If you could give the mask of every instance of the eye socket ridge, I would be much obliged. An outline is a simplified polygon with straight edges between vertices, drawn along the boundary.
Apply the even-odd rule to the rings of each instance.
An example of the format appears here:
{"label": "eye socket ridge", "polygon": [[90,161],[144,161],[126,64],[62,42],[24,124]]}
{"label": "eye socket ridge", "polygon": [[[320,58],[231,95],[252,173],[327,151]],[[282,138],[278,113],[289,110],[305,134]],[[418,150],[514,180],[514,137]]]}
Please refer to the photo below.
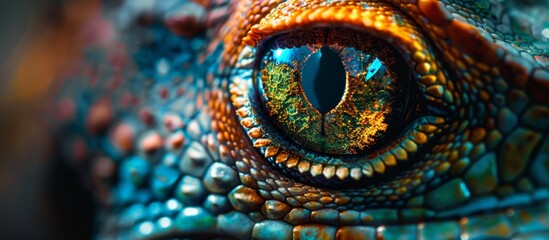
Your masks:
{"label": "eye socket ridge", "polygon": [[[254,75],[250,81],[232,81],[231,89],[245,93],[233,95],[233,103],[238,108],[237,113],[248,113],[239,116],[254,145],[268,161],[284,172],[293,176],[303,176],[298,179],[325,179],[317,182],[345,182],[349,179],[360,181],[385,174],[385,172],[396,167],[399,163],[413,159],[413,155],[433,139],[437,130],[445,125],[445,117],[440,115],[441,111],[431,111],[426,107],[413,110],[425,116],[419,116],[400,131],[400,137],[372,149],[363,154],[352,154],[348,155],[332,154],[303,147],[284,135],[264,110],[261,95],[253,91],[260,77],[257,71],[253,71]],[[363,18],[371,21],[352,22],[351,15],[344,15],[344,19],[328,19],[320,15],[314,15],[305,23],[292,22],[291,18],[305,14],[291,11],[284,15],[276,15],[277,21],[268,21],[269,15],[275,16],[277,11],[273,11],[248,33],[248,44],[256,52],[255,63],[250,70],[260,69],[264,55],[269,49],[284,46],[269,43],[275,38],[285,35],[294,35],[294,40],[302,43],[284,45],[287,46],[297,46],[307,42],[307,38],[295,37],[296,32],[301,31],[305,32],[315,28],[332,28],[341,27],[349,31],[360,32],[381,39],[396,49],[401,55],[407,68],[411,68],[412,75],[417,77],[417,93],[421,96],[416,99],[427,104],[436,103],[436,109],[444,109],[452,103],[446,100],[438,90],[446,80],[445,74],[439,70],[439,63],[435,60],[433,52],[411,21],[403,16],[384,17],[379,19],[372,14],[377,11],[388,7],[380,3],[370,5],[368,9],[358,9]],[[343,2],[340,7],[351,9],[349,3]],[[405,119],[414,119],[414,115],[408,115]],[[401,168],[399,175],[407,173]],[[397,10],[393,15],[399,15]],[[317,42],[324,38],[317,38]]]}

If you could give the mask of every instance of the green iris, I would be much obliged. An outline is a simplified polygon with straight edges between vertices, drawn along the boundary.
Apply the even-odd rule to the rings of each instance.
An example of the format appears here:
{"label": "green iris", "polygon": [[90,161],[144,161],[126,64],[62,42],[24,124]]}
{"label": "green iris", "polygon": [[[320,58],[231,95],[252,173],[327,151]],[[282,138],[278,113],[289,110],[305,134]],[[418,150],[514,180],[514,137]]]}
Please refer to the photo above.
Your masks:
{"label": "green iris", "polygon": [[299,45],[294,43],[286,46],[283,38],[274,40],[276,48],[269,49],[264,53],[260,67],[258,87],[265,108],[270,117],[285,136],[303,146],[316,151],[333,154],[358,154],[388,141],[391,135],[401,130],[408,111],[408,103],[411,96],[410,77],[408,68],[399,68],[394,62],[404,62],[395,50],[386,44],[378,41],[354,46],[341,46],[336,43],[324,42]]}

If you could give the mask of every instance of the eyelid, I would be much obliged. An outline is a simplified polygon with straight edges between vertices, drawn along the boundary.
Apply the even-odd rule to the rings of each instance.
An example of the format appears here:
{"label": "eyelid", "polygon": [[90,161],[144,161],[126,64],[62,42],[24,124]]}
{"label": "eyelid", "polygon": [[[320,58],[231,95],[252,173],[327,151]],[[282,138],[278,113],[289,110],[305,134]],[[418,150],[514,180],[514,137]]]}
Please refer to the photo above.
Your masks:
{"label": "eyelid", "polygon": [[449,86],[445,73],[440,71],[441,67],[430,46],[426,41],[427,37],[419,30],[415,23],[393,6],[388,4],[377,2],[370,3],[354,2],[312,3],[306,6],[297,6],[286,2],[280,4],[250,29],[242,41],[251,47],[261,47],[262,43],[271,37],[282,33],[307,28],[323,26],[342,26],[370,34],[386,41],[399,50],[411,68],[415,70],[421,90],[429,94],[429,99],[445,108],[450,108],[454,105],[452,93],[453,86]]}
{"label": "eyelid", "polygon": [[373,35],[384,39],[390,42],[396,42],[411,46],[410,52],[422,51],[426,49],[425,44],[422,40],[422,35],[410,20],[391,5],[380,3],[343,2],[321,3],[312,3],[306,6],[296,6],[286,2],[279,5],[252,27],[243,40],[246,45],[255,46],[262,40],[276,34],[307,27],[315,26],[315,27],[328,25],[342,25],[349,28],[355,28],[360,31],[367,32]]}

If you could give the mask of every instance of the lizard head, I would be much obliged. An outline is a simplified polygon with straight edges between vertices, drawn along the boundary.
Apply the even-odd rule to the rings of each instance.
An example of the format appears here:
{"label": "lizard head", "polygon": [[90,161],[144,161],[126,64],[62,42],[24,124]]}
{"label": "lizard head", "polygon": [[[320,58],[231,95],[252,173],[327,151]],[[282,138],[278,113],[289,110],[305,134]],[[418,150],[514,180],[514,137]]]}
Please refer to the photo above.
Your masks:
{"label": "lizard head", "polygon": [[[549,232],[549,97],[547,6],[545,2],[428,0],[354,1],[242,1],[229,2],[221,1],[177,1],[147,5],[140,14],[132,14],[138,4],[127,1],[117,10],[121,23],[116,45],[89,47],[73,81],[66,81],[55,101],[77,107],[77,114],[66,119],[59,143],[66,159],[88,159],[73,163],[86,174],[96,193],[99,209],[98,237],[142,239],[189,237],[225,237],[239,239],[381,239],[403,236],[426,239],[479,237],[496,238],[543,236]],[[92,80],[77,81],[83,76]]]}

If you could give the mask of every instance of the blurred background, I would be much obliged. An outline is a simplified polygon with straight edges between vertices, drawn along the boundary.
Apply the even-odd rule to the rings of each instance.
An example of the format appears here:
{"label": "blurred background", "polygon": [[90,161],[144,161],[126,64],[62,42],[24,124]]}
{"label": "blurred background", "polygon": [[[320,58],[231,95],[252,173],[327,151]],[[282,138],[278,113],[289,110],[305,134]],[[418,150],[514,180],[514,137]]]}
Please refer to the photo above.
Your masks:
{"label": "blurred background", "polygon": [[[70,157],[64,160],[61,151],[83,153],[73,146],[61,146],[60,141],[71,142],[71,138],[61,139],[51,133],[57,131],[52,126],[63,117],[63,109],[70,111],[70,106],[55,106],[53,100],[59,93],[64,80],[68,78],[86,56],[86,47],[93,47],[115,55],[121,39],[118,29],[126,29],[156,21],[162,26],[166,25],[175,35],[166,30],[166,35],[190,36],[203,29],[198,29],[197,18],[205,21],[203,8],[184,0],[20,0],[14,1],[0,0],[0,189],[0,239],[91,239],[96,229],[95,218],[99,208],[94,203],[94,195],[88,191],[91,182],[84,183],[75,170],[75,166],[70,164]],[[215,16],[224,14],[224,9],[207,22],[212,24],[221,19]],[[110,66],[111,62],[98,59],[99,67]],[[206,4],[210,0],[194,0],[191,2]],[[166,46],[162,33],[158,45]],[[129,40],[140,43],[140,35]],[[147,45],[150,39],[143,39]]]}
{"label": "blurred background", "polygon": [[47,158],[53,149],[48,137],[48,130],[44,128],[38,115],[40,103],[46,100],[55,91],[57,83],[54,79],[59,79],[70,62],[81,54],[81,46],[93,36],[101,35],[102,29],[90,23],[92,19],[101,17],[102,3],[97,0],[1,0],[0,5],[0,171],[0,239],[89,239],[93,230],[93,206],[90,195],[81,186],[78,179],[61,160]]}

